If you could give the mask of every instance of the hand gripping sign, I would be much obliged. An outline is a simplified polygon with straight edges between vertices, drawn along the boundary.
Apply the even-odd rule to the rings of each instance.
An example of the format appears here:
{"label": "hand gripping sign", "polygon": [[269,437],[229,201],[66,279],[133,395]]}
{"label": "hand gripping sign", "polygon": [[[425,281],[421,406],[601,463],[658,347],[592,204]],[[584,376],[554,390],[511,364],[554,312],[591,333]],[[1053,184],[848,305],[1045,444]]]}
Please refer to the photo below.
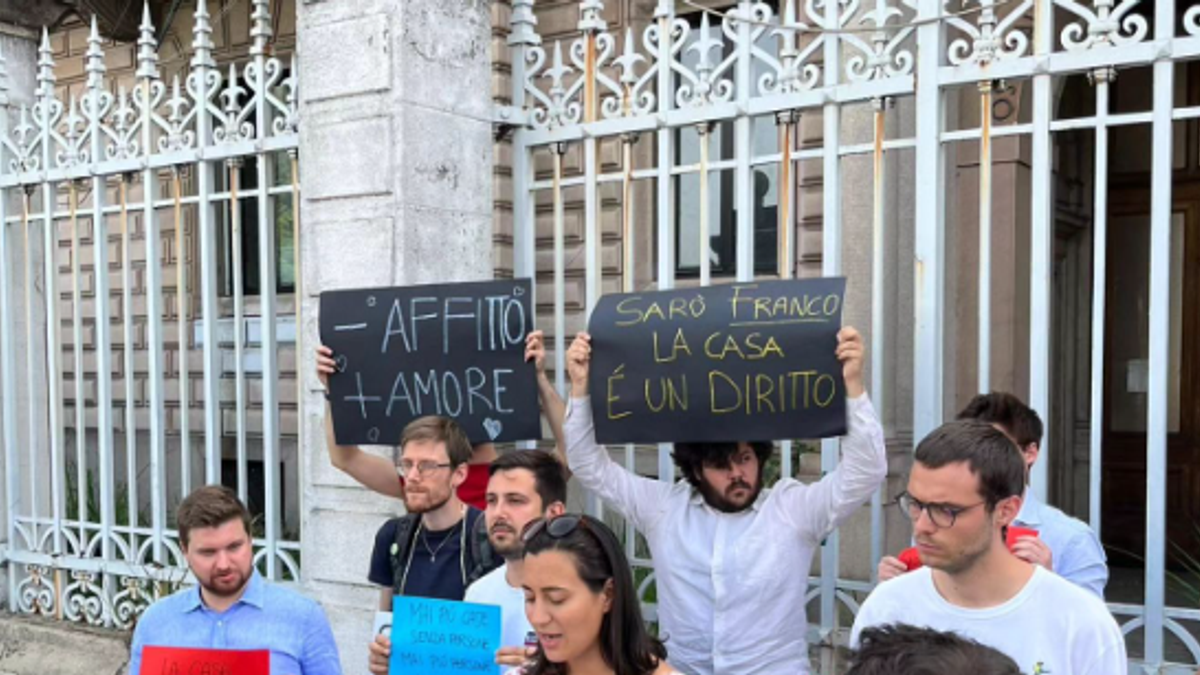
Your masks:
{"label": "hand gripping sign", "polygon": [[589,384],[597,441],[604,443],[809,439],[843,435],[846,428],[843,370],[835,355],[845,287],[845,278],[735,283],[683,290],[602,296],[588,323],[593,345]]}
{"label": "hand gripping sign", "polygon": [[324,292],[321,296],[320,326],[322,343],[332,349],[339,372],[330,378],[330,401],[338,444],[396,444],[405,425],[420,416],[437,415],[453,418],[463,427],[473,443],[537,439],[541,436],[535,366],[524,361],[525,339],[533,324],[529,280],[498,281]]}

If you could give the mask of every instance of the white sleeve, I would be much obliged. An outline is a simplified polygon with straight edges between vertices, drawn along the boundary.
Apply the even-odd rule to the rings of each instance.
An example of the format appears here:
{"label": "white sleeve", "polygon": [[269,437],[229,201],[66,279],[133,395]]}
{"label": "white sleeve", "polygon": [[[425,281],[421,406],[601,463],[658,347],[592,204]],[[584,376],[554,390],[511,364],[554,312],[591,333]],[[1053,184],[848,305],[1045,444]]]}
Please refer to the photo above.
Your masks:
{"label": "white sleeve", "polygon": [[606,503],[630,520],[636,528],[645,531],[651,528],[661,512],[661,506],[670,494],[671,484],[663,481],[642,477],[613,462],[606,449],[596,442],[590,400],[586,398],[569,398],[564,425],[564,431],[569,468],[584,487],[595,493]]}
{"label": "white sleeve", "polygon": [[782,488],[783,507],[786,515],[803,535],[815,542],[823,539],[870,498],[886,479],[887,471],[886,451],[881,427],[870,400],[865,393],[859,397],[847,400],[848,432],[841,440],[842,456],[839,466],[816,483],[809,485],[790,482]]}
{"label": "white sleeve", "polygon": [[1115,619],[1108,614],[1106,624],[1097,644],[1091,644],[1091,640],[1078,640],[1078,646],[1073,648],[1071,656],[1073,661],[1078,657],[1078,662],[1091,664],[1081,671],[1085,675],[1128,675],[1128,661],[1124,637]]}

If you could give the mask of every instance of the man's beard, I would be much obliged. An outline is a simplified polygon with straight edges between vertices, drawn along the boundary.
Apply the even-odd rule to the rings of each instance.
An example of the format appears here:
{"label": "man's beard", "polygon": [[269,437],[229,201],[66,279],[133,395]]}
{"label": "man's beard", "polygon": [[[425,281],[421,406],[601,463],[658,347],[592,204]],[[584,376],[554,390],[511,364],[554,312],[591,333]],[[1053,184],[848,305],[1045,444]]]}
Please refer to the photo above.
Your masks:
{"label": "man's beard", "polygon": [[[523,553],[523,545],[520,534],[511,525],[504,523],[493,527],[489,531],[489,543],[496,554],[500,556],[507,561],[515,560],[521,558]],[[497,527],[503,528],[506,532],[510,534],[512,543],[507,545],[498,544],[494,536]]]}
{"label": "man's beard", "polygon": [[231,587],[227,586],[218,586],[214,577],[210,577],[208,581],[200,583],[204,590],[214,597],[229,597],[236,596],[241,593],[250,580],[251,573],[248,569],[246,571],[235,569],[234,573],[238,575],[239,579],[235,586]]}
{"label": "man's beard", "polygon": [[[406,491],[404,500],[406,509],[410,514],[421,514],[438,510],[449,502],[453,491],[449,491],[444,498],[437,502],[429,501],[428,505],[420,505],[414,506],[408,495]],[[416,493],[426,495],[427,499],[432,500],[434,494],[430,491],[425,491],[422,493]]]}
{"label": "man's beard", "polygon": [[[719,494],[705,480],[700,480],[698,489],[705,500],[712,508],[725,513],[735,513],[743,511],[752,506],[757,500],[763,488],[762,476],[760,475],[755,487],[743,481],[737,481],[729,485],[724,494]],[[736,488],[741,488],[750,491],[748,499],[742,504],[737,504],[730,500],[727,495]]]}

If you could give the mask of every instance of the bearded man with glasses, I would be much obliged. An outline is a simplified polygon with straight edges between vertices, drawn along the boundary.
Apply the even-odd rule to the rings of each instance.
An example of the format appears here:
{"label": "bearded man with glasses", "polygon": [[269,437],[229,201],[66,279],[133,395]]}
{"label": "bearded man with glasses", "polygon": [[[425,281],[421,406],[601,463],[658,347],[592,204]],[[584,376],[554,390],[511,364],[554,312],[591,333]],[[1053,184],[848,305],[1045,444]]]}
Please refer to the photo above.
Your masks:
{"label": "bearded man with glasses", "polygon": [[853,625],[851,644],[856,648],[864,628],[900,623],[953,632],[992,647],[1012,658],[1023,672],[1051,675],[1125,675],[1128,669],[1122,632],[1106,607],[1094,594],[1012,554],[1005,543],[1005,531],[1021,510],[1025,481],[1025,464],[1015,445],[1000,431],[984,421],[962,420],[944,424],[918,444],[906,490],[897,500],[902,512],[912,519],[915,542],[923,567],[878,585],[862,606]]}

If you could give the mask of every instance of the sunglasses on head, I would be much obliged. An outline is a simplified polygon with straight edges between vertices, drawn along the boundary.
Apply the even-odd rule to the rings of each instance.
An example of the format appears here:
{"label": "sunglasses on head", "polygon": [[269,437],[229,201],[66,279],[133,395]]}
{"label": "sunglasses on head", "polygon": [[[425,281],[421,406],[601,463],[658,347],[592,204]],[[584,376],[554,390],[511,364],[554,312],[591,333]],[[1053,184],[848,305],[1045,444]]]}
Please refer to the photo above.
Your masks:
{"label": "sunglasses on head", "polygon": [[553,539],[560,539],[569,535],[581,526],[587,528],[585,516],[573,514],[567,514],[553,518],[541,518],[530,523],[526,528],[522,536],[522,542],[527,543],[544,531]]}

